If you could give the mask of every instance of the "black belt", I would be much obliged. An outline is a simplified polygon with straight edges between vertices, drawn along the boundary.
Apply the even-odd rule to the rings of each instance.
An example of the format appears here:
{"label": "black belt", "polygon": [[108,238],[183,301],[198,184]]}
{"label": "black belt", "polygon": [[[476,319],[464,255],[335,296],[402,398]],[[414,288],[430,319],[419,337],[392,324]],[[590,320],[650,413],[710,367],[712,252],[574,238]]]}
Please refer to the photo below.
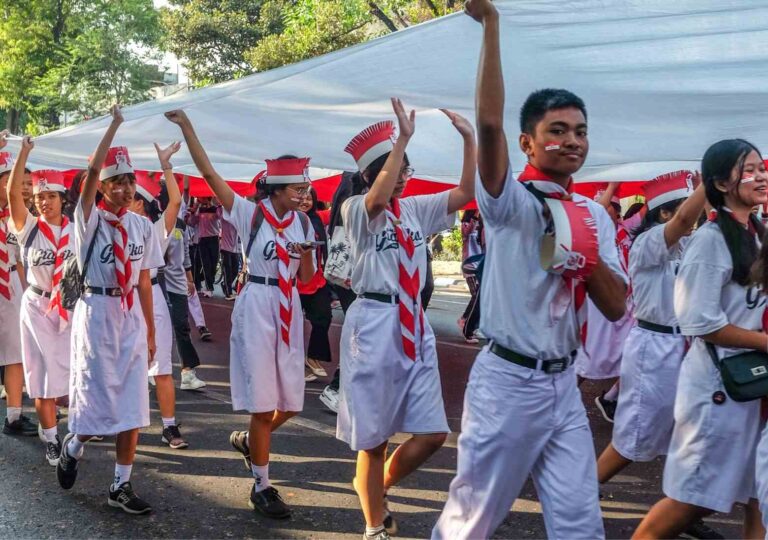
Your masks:
{"label": "black belt", "polygon": [[158,277],[153,277],[155,278],[151,278],[151,285],[154,285],[152,286],[159,284]]}
{"label": "black belt", "polygon": [[122,289],[118,288],[107,288],[86,286],[84,290],[87,293],[98,295],[109,296],[114,297],[118,297],[122,296]]}
{"label": "black belt", "polygon": [[364,292],[359,295],[360,299],[361,298],[369,299],[388,304],[399,304],[399,295],[391,295],[380,293]]}
{"label": "black belt", "polygon": [[[262,276],[257,276],[249,275],[248,280],[250,282],[264,285],[275,286],[279,286],[279,280],[275,278],[269,278]],[[295,278],[291,282],[292,286],[296,285]]]}
{"label": "black belt", "polygon": [[654,332],[666,334],[680,335],[680,328],[661,325],[641,320],[637,320],[637,324],[640,328]]}
{"label": "black belt", "polygon": [[531,369],[539,369],[549,374],[561,373],[573,364],[576,353],[576,351],[572,352],[569,357],[549,360],[542,360],[522,355],[504,347],[495,342],[491,342],[489,351],[501,358],[515,364]]}
{"label": "black belt", "polygon": [[34,293],[42,297],[49,298],[50,298],[52,293],[50,292],[45,291],[34,285],[29,284],[29,289]]}
{"label": "black belt", "polygon": [[9,267],[9,271],[12,272],[13,272],[17,271],[17,267],[14,265],[13,265]]}

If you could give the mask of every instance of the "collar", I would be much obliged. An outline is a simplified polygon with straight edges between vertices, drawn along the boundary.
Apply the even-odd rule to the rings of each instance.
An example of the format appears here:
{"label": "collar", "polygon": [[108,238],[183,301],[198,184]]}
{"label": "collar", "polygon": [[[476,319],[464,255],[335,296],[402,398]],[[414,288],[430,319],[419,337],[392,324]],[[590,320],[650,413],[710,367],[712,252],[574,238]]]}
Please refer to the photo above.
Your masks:
{"label": "collar", "polygon": [[117,213],[114,213],[106,207],[106,204],[103,200],[98,203],[97,207],[108,217],[113,216],[118,219],[121,219],[128,212],[127,208],[122,208],[118,209]]}
{"label": "collar", "polygon": [[517,180],[524,183],[532,183],[533,187],[546,194],[560,194],[565,195],[572,194],[574,183],[572,177],[565,189],[558,183],[553,180],[547,175],[529,163],[528,163],[522,172],[518,177]]}

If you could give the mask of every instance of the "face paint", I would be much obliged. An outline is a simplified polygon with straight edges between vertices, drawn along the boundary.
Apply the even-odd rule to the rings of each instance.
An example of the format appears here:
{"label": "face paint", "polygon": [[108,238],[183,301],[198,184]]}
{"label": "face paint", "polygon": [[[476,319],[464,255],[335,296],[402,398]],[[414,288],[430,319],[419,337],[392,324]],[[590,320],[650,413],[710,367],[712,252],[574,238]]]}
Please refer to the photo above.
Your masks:
{"label": "face paint", "polygon": [[555,151],[560,150],[561,146],[559,144],[552,142],[545,144],[545,150],[548,151]]}
{"label": "face paint", "polygon": [[740,184],[742,184],[751,183],[755,181],[755,179],[754,175],[752,176],[746,176],[740,180]]}
{"label": "face paint", "polygon": [[290,198],[291,201],[298,204],[301,204],[303,199],[301,198],[297,198],[294,197]]}

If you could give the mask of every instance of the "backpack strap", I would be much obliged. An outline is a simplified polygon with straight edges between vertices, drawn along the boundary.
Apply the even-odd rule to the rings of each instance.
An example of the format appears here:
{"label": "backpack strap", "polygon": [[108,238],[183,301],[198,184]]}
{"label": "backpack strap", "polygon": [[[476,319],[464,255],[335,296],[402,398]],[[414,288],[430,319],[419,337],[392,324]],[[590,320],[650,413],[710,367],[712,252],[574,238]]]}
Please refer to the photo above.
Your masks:
{"label": "backpack strap", "polygon": [[95,245],[101,219],[100,214],[97,217],[98,220],[94,235],[89,245],[83,265],[80,277],[80,290],[83,291],[84,290],[85,282],[87,271]]}
{"label": "backpack strap", "polygon": [[[264,220],[264,215],[261,209],[261,207],[257,202],[253,215],[251,222],[251,230],[247,246],[245,253],[245,258],[246,262],[250,253],[253,243]],[[244,264],[247,265],[247,262]]]}
{"label": "backpack strap", "polygon": [[29,250],[37,235],[39,231],[39,226],[37,222],[36,222],[34,226],[30,232],[28,236],[24,246],[25,250]]}
{"label": "backpack strap", "polygon": [[309,217],[306,213],[299,211],[297,213],[299,216],[302,226],[305,239],[309,232],[311,224]]}

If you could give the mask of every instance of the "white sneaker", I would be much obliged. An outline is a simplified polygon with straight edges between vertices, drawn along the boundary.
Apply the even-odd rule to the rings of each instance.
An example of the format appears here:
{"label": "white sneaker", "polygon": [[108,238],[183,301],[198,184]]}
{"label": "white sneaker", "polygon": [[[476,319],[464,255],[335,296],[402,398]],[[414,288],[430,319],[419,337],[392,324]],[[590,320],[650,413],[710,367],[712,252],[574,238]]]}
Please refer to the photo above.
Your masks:
{"label": "white sneaker", "polygon": [[180,390],[196,390],[205,387],[206,383],[197,377],[195,370],[187,370],[182,372],[182,380],[180,386]]}
{"label": "white sneaker", "polygon": [[338,414],[339,404],[339,400],[338,391],[334,390],[329,386],[327,385],[319,397],[320,401],[329,409],[334,413]]}

